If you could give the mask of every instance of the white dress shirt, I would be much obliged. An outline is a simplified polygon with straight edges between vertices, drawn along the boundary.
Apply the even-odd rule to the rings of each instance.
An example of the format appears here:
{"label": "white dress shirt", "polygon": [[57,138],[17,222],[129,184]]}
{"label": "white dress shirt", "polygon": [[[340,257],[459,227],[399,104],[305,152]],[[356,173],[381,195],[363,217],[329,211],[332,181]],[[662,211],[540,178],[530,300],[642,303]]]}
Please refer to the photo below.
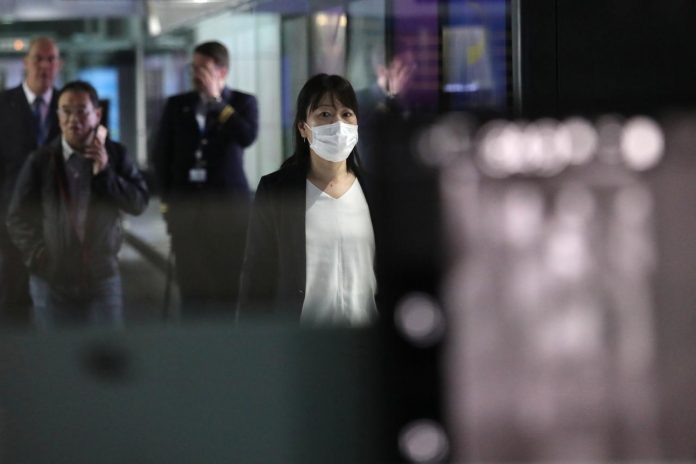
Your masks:
{"label": "white dress shirt", "polygon": [[357,178],[348,190],[339,198],[334,198],[307,181],[306,196],[306,280],[305,297],[301,315],[301,323],[311,325],[327,325],[366,326],[377,318],[377,310],[375,301],[376,283],[374,268],[375,243],[369,208]]}

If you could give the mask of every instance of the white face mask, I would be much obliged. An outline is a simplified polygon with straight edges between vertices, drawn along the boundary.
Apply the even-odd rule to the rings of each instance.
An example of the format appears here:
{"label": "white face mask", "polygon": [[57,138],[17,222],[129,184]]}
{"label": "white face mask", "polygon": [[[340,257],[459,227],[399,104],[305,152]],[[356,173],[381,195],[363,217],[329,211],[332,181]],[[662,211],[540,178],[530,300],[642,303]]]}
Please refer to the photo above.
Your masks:
{"label": "white face mask", "polygon": [[341,121],[335,123],[312,127],[305,124],[312,132],[312,139],[310,146],[316,154],[328,161],[339,162],[346,160],[357,143],[358,139],[358,125],[348,124]]}

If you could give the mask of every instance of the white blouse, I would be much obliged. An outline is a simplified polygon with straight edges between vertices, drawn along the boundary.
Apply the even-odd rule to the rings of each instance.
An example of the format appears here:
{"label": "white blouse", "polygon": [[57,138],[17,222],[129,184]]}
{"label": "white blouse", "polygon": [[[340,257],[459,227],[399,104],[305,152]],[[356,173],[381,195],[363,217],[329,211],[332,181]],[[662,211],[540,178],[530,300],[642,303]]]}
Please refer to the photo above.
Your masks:
{"label": "white blouse", "polygon": [[307,180],[306,197],[306,280],[305,297],[301,315],[301,323],[311,325],[326,325],[359,326],[367,325],[376,319],[377,313],[375,300],[376,284],[374,269],[374,256],[375,252],[374,235],[367,202],[357,178],[348,190],[339,198],[333,198]]}

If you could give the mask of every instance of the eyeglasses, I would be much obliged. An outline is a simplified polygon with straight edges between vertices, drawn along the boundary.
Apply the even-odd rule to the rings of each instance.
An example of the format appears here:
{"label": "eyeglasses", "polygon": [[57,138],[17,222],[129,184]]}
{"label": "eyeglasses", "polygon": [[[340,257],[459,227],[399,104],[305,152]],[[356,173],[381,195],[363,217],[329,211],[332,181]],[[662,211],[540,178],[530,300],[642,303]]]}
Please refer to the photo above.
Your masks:
{"label": "eyeglasses", "polygon": [[53,64],[58,62],[60,57],[51,55],[52,56],[35,56],[31,57],[31,61],[34,63],[39,64],[43,62],[47,62],[49,64]]}
{"label": "eyeglasses", "polygon": [[94,110],[90,108],[60,108],[56,111],[61,118],[67,119],[71,116],[74,116],[79,119],[84,119]]}

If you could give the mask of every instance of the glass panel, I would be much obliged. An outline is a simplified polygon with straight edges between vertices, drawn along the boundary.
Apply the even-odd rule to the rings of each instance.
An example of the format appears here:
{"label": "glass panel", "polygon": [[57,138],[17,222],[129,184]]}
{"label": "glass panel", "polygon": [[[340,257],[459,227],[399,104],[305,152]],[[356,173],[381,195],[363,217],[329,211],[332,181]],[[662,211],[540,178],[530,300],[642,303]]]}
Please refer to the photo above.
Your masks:
{"label": "glass panel", "polygon": [[346,76],[356,90],[371,85],[377,77],[374,69],[375,61],[379,61],[380,50],[383,58],[386,41],[385,20],[385,0],[362,0],[348,4],[348,35],[350,39]]}
{"label": "glass panel", "polygon": [[506,0],[490,0],[488,1],[449,1],[448,6],[448,13],[443,30],[442,38],[443,56],[443,90],[447,97],[450,109],[463,109],[479,107],[505,109],[507,104],[509,56],[510,51],[507,25],[508,15]]}
{"label": "glass panel", "polygon": [[308,76],[309,61],[308,56],[308,18],[304,16],[299,16],[282,20],[282,61],[281,65],[282,81],[282,96],[284,157],[290,156],[294,148],[292,125],[295,113],[295,103],[298,93]]}
{"label": "glass panel", "polygon": [[312,39],[311,44],[312,61],[311,74],[322,73],[345,75],[346,43],[346,33],[347,19],[344,8],[332,8],[312,14],[310,26]]}

